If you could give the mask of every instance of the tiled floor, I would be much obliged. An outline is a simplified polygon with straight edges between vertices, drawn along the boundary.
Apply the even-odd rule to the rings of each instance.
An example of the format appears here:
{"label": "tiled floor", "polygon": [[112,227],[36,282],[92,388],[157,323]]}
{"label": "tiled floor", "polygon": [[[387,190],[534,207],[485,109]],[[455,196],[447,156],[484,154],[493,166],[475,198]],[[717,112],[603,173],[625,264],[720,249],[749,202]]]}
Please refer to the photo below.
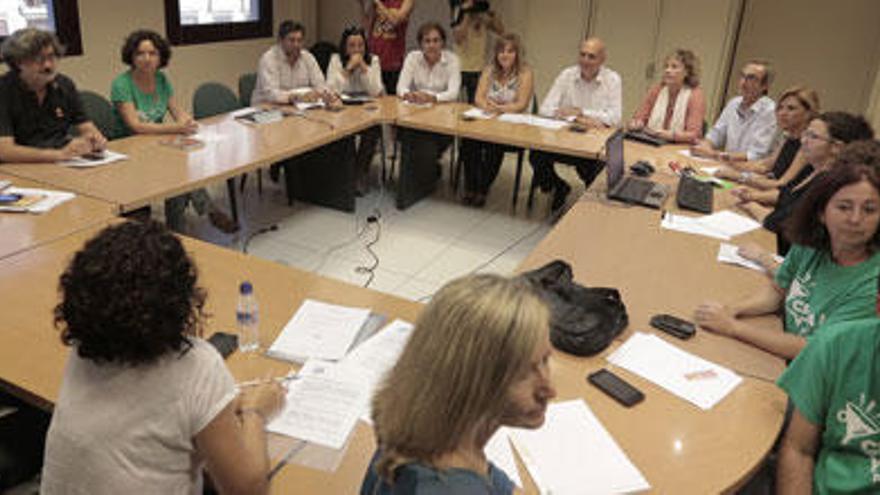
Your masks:
{"label": "tiled floor", "polygon": [[[548,214],[548,197],[537,192],[534,210],[529,214],[525,205],[530,177],[529,165],[525,164],[517,211],[513,211],[510,204],[515,166],[514,155],[510,154],[494,186],[487,205],[479,209],[461,205],[452,190],[448,178],[448,160],[444,161],[444,178],[434,195],[403,211],[395,209],[393,184],[387,190],[377,185],[367,196],[358,199],[356,213],[350,214],[298,202],[288,208],[282,185],[270,183],[265,174],[263,196],[257,195],[256,180],[248,179],[245,193],[238,200],[242,211],[242,233],[226,236],[214,230],[205,219],[189,215],[186,234],[232,248],[242,249],[247,236],[266,226],[277,225],[277,229],[254,236],[247,244],[247,251],[253,255],[362,286],[368,283],[371,288],[414,300],[425,300],[447,281],[472,272],[483,271],[510,274],[552,227]],[[225,186],[219,185],[211,190],[219,205],[226,206]],[[581,183],[570,168],[560,166],[560,172],[572,185]],[[366,245],[373,240],[372,251],[378,260],[372,280],[365,269],[376,263]],[[378,216],[378,222],[368,224],[366,218],[372,215]],[[568,199],[573,200],[581,191],[577,189]],[[378,163],[374,171],[378,176]]]}

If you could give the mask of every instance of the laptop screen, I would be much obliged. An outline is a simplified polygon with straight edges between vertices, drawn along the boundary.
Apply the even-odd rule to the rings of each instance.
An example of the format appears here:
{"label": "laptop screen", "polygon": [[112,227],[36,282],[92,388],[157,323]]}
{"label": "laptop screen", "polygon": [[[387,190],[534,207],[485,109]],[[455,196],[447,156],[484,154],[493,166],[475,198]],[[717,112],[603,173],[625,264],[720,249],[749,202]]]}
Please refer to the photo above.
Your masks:
{"label": "laptop screen", "polygon": [[624,132],[621,130],[617,130],[606,141],[606,167],[607,189],[609,194],[622,179],[625,172],[624,149]]}

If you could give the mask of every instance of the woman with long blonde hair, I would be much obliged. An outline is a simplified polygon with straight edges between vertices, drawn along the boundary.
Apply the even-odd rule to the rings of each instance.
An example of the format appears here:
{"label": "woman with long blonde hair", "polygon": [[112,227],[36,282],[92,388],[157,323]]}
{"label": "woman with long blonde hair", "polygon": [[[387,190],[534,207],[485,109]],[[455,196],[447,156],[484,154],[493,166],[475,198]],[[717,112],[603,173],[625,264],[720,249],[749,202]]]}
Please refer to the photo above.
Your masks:
{"label": "woman with long blonde hair", "polygon": [[483,449],[492,435],[502,425],[536,428],[543,424],[547,403],[556,394],[549,376],[550,343],[549,338],[549,310],[525,281],[484,274],[457,279],[443,287],[424,310],[402,355],[373,399],[373,417],[378,447],[362,485],[361,494],[453,493],[467,489],[469,493],[512,494],[513,484],[505,474],[488,461]]}

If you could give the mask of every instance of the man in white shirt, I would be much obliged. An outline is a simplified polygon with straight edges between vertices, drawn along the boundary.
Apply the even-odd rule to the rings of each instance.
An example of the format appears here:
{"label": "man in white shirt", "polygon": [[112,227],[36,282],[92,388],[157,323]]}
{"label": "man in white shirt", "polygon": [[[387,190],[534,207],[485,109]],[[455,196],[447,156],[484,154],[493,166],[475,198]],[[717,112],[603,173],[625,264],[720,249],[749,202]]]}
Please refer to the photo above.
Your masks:
{"label": "man in white shirt", "polygon": [[332,92],[328,92],[323,74],[314,56],[303,48],[305,29],[303,25],[287,19],[279,25],[278,42],[262,55],[259,62],[256,86],[251,99],[252,106],[262,103],[289,104],[299,102],[314,102],[323,98],[327,104],[335,103]]}
{"label": "man in white shirt", "polygon": [[753,60],[746,63],[740,73],[738,86],[740,95],[730,100],[713,126],[700,143],[692,147],[691,151],[696,155],[723,161],[734,161],[757,160],[769,155],[776,133],[775,103],[767,94],[773,78],[773,72],[769,63],[761,60]]}
{"label": "man in white shirt", "polygon": [[405,59],[396,90],[398,95],[407,102],[419,104],[445,102],[458,100],[461,84],[461,75],[459,58],[455,54],[445,49],[446,36],[445,31],[437,29],[431,24],[420,28],[418,37],[421,49],[411,51]]}
{"label": "man in white shirt", "polygon": [[[541,105],[539,113],[543,116],[571,120],[578,130],[616,126],[620,123],[622,110],[621,78],[617,73],[603,65],[606,59],[605,44],[599,38],[587,38],[581,42],[578,64],[564,69],[557,78]],[[555,211],[563,206],[571,188],[554,170],[554,162],[560,162],[575,166],[578,174],[588,188],[604,165],[600,161],[540,151],[531,151],[530,160],[538,185],[543,192],[554,192],[552,207]]]}

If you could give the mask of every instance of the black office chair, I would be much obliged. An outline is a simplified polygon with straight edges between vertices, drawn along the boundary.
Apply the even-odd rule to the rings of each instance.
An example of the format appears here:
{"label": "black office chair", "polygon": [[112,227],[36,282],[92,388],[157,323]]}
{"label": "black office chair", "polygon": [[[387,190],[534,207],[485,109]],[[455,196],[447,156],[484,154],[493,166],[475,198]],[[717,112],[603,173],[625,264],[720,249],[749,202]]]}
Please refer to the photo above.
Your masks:
{"label": "black office chair", "polygon": [[[195,119],[201,119],[233,111],[241,108],[239,99],[233,91],[221,83],[215,82],[208,82],[200,85],[196,90],[193,97],[193,115]],[[229,197],[231,213],[233,219],[237,224],[238,216],[234,177],[227,180],[227,189]]]}
{"label": "black office chair", "polygon": [[[246,107],[250,106],[251,98],[256,85],[257,76],[254,72],[242,74],[238,80],[238,95],[239,101],[242,107]],[[262,169],[257,169],[257,180],[258,194],[262,196]],[[243,193],[248,176],[245,172],[240,180],[239,191]]]}
{"label": "black office chair", "polygon": [[332,43],[324,41],[318,41],[309,50],[315,58],[322,72],[326,74],[330,59],[333,53],[338,53],[338,47]]}
{"label": "black office chair", "polygon": [[94,123],[105,137],[109,140],[117,139],[125,134],[124,130],[121,127],[110,102],[100,94],[89,91],[80,91],[79,96],[85,113],[88,119]]}

